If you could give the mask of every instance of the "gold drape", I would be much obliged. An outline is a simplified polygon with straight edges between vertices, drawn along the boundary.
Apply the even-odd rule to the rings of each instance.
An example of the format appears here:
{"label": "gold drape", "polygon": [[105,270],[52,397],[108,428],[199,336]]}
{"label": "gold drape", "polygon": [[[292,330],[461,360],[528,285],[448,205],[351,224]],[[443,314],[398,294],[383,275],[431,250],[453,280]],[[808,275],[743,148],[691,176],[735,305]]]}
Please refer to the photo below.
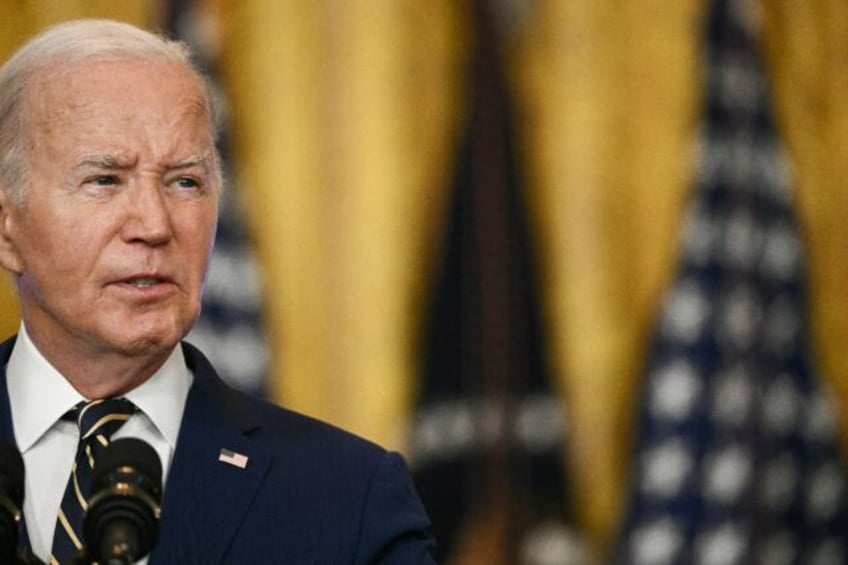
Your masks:
{"label": "gold drape", "polygon": [[[416,331],[443,211],[448,164],[458,124],[465,14],[450,1],[340,0],[217,0],[208,2],[221,22],[223,75],[230,99],[238,184],[244,193],[248,220],[264,274],[274,398],[394,447],[403,447],[401,434],[415,387]],[[599,541],[611,533],[621,507],[634,394],[661,291],[671,276],[688,185],[700,97],[699,43],[704,1],[538,0],[509,40],[511,68],[519,96],[534,224],[542,248],[544,292],[554,363],[569,412],[568,452],[581,519]],[[763,0],[764,40],[780,126],[795,164],[797,201],[809,253],[813,326],[823,374],[837,392],[844,413],[848,405],[848,295],[848,190],[843,184],[848,136],[848,7],[838,0]],[[153,2],[1,0],[0,9],[0,56],[45,22],[83,15],[108,15],[150,25],[156,16]],[[0,291],[0,329],[11,333],[17,321],[7,293]]]}
{"label": "gold drape", "polygon": [[286,404],[334,422],[390,446],[401,446],[414,378],[413,342],[416,300],[424,282],[427,234],[441,198],[440,183],[433,177],[446,152],[445,95],[451,75],[443,71],[451,56],[447,2],[420,3],[373,1],[278,2],[235,0],[225,3],[225,73],[232,95],[233,135],[249,219],[255,230],[259,259],[265,270],[276,396]]}
{"label": "gold drape", "polygon": [[635,389],[652,319],[675,257],[677,232],[691,166],[692,140],[699,82],[697,56],[700,4],[688,2],[631,2],[563,2],[545,2],[519,62],[525,88],[529,153],[535,177],[533,198],[544,245],[545,293],[549,305],[548,325],[554,346],[554,361],[567,402],[569,422],[567,454],[572,465],[579,516],[592,533],[600,537],[608,532],[620,508],[625,478],[624,459]]}

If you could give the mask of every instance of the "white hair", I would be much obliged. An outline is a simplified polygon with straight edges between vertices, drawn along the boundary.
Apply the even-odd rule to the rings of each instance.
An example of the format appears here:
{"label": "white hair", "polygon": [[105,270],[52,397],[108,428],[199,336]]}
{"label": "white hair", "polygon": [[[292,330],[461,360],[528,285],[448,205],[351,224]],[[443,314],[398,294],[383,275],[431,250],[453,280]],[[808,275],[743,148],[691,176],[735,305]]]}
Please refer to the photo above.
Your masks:
{"label": "white hair", "polygon": [[[87,61],[132,58],[161,59],[175,61],[182,64],[195,75],[205,91],[210,119],[210,130],[215,134],[216,109],[209,81],[194,63],[191,51],[185,43],[146,31],[129,24],[105,19],[80,19],[66,22],[47,28],[25,44],[0,68],[0,184],[5,185],[9,198],[18,204],[23,201],[29,170],[27,147],[30,143],[27,98],[36,75],[45,69],[58,68]],[[220,169],[216,177],[221,181]]]}

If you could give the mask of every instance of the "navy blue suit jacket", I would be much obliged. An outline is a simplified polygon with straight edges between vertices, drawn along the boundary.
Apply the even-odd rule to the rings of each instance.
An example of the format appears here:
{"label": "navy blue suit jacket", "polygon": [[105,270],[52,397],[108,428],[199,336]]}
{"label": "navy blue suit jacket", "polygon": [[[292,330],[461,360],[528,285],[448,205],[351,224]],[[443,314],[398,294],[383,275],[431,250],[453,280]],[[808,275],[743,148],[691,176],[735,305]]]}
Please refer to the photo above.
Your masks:
{"label": "navy blue suit jacket", "polygon": [[[224,384],[206,358],[193,346],[183,343],[186,360],[195,377],[188,398],[162,505],[160,538],[150,558],[150,565],[277,564],[410,564],[433,563],[429,521],[415,492],[402,458],[360,438],[326,424],[240,393]],[[14,443],[4,369],[13,345],[13,339],[0,345],[0,437]],[[218,460],[222,448],[248,457],[245,469]]]}

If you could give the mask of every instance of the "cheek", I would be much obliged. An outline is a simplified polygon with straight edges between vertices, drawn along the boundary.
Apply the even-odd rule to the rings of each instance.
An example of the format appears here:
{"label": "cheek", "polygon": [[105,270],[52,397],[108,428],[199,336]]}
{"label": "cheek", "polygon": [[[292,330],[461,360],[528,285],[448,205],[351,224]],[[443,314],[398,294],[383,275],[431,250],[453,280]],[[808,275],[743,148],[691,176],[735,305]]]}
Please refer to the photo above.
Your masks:
{"label": "cheek", "polygon": [[25,246],[20,250],[23,261],[23,276],[31,280],[34,285],[46,292],[50,289],[59,294],[80,297],[89,295],[92,289],[90,283],[97,274],[98,260],[102,255],[108,240],[107,231],[98,217],[91,215],[88,221],[68,221],[68,218],[52,218],[50,222],[41,220],[27,232]]}
{"label": "cheek", "polygon": [[69,243],[70,238],[66,228],[53,218],[44,218],[32,217],[28,219],[26,229],[20,234],[19,247],[25,265],[45,263],[49,264],[58,262],[57,268],[67,259],[67,253],[76,250]]}
{"label": "cheek", "polygon": [[31,236],[21,250],[22,264],[20,275],[21,300],[25,301],[34,300],[46,308],[52,310],[75,311],[80,304],[88,300],[90,289],[85,283],[85,278],[87,259],[84,255],[89,248],[84,245],[77,245],[77,240],[64,233],[63,237],[54,237],[58,230],[54,229],[44,229],[32,230]]}
{"label": "cheek", "polygon": [[66,241],[54,241],[52,245],[41,243],[26,251],[26,262],[24,268],[23,277],[32,281],[42,290],[53,289],[61,294],[68,294],[74,296],[85,291],[81,274],[87,261],[83,255],[86,246],[69,245],[66,237]]}
{"label": "cheek", "polygon": [[28,256],[53,263],[56,268],[76,270],[85,266],[87,257],[95,253],[98,247],[97,226],[97,221],[93,217],[90,222],[65,222],[58,220],[48,223],[44,223],[32,233],[29,239],[32,244]]}
{"label": "cheek", "polygon": [[208,216],[199,217],[195,214],[182,219],[177,227],[178,237],[184,244],[182,249],[183,259],[186,265],[190,265],[192,269],[197,271],[196,275],[203,278],[208,267],[215,236],[216,224],[215,219],[210,220]]}

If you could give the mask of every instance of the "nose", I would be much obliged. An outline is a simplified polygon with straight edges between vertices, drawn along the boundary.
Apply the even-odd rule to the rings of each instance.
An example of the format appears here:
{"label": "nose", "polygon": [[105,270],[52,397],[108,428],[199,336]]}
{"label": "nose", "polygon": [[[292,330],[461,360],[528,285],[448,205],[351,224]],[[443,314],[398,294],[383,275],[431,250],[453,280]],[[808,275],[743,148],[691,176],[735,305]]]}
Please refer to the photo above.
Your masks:
{"label": "nose", "polygon": [[129,201],[128,208],[128,216],[122,231],[122,238],[129,243],[140,242],[154,246],[161,245],[168,242],[172,236],[171,218],[166,196],[159,183],[145,180],[126,193]]}

